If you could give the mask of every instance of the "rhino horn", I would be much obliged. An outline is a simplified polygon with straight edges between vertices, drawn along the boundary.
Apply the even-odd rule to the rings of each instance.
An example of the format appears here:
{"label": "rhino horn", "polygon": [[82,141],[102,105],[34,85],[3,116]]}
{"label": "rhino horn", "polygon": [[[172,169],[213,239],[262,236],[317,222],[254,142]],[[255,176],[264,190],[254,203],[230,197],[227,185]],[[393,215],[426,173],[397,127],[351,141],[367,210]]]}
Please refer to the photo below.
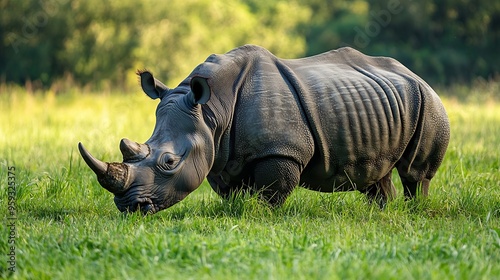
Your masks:
{"label": "rhino horn", "polygon": [[103,162],[97,159],[90,154],[80,142],[78,146],[81,155],[86,163],[94,172],[97,176],[97,178],[102,187],[114,194],[120,194],[124,192],[127,188],[128,172],[128,165],[121,163],[109,163]]}
{"label": "rhino horn", "polygon": [[148,156],[150,151],[148,146],[144,144],[140,144],[136,142],[131,141],[125,138],[121,140],[120,145],[120,149],[123,156],[123,161],[126,162],[134,162],[142,160]]}

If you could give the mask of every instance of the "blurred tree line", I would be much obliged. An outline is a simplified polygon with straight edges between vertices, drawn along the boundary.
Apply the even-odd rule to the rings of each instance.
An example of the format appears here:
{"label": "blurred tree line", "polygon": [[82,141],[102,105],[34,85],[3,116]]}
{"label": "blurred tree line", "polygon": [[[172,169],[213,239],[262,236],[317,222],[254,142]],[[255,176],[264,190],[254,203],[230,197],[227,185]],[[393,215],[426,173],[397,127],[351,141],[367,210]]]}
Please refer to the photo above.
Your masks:
{"label": "blurred tree line", "polygon": [[26,83],[33,80],[41,86],[53,86],[65,81],[82,86],[126,88],[136,84],[135,69],[148,68],[173,87],[211,53],[224,53],[237,46],[250,43],[264,46],[279,57],[292,58],[315,54],[343,46],[351,46],[369,55],[382,55],[394,57],[431,83],[469,82],[477,77],[493,78],[500,73],[500,1],[482,0],[418,0],[363,0],[341,1],[311,0],[282,1],[278,0],[237,0],[233,1],[213,0],[111,0],[107,1],[87,0],[0,0],[0,82]]}

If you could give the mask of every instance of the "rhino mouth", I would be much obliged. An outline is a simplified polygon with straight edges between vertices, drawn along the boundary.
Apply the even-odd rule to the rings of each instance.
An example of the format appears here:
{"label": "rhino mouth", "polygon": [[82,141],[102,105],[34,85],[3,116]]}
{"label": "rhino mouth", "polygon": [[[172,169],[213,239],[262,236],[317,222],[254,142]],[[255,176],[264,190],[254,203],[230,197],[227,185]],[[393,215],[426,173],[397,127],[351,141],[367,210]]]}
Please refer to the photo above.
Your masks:
{"label": "rhino mouth", "polygon": [[130,213],[139,211],[144,214],[153,214],[159,211],[160,207],[155,203],[153,202],[151,198],[141,197],[137,197],[132,199],[125,197],[115,196],[114,200],[118,210],[124,213]]}

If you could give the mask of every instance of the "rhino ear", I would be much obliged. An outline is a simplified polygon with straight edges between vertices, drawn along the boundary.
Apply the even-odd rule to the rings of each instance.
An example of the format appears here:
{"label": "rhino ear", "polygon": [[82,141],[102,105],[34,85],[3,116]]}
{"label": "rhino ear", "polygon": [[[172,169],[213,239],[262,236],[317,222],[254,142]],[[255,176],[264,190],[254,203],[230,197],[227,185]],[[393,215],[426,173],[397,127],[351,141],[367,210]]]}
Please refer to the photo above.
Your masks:
{"label": "rhino ear", "polygon": [[211,91],[210,87],[206,78],[196,76],[191,79],[190,83],[191,91],[194,101],[197,104],[205,104],[209,100],[211,95]]}
{"label": "rhino ear", "polygon": [[155,78],[153,77],[152,73],[146,70],[142,71],[138,69],[137,73],[140,77],[140,80],[141,86],[143,90],[150,98],[155,99],[159,98],[161,99],[169,89],[167,86],[166,86],[161,82]]}

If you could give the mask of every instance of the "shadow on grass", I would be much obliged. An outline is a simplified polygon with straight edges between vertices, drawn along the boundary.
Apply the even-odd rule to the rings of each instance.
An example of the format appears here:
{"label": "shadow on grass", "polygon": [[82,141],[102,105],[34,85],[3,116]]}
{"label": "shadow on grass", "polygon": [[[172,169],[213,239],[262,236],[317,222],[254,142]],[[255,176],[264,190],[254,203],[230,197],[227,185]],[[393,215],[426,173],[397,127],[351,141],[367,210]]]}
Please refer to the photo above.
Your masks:
{"label": "shadow on grass", "polygon": [[498,216],[500,211],[491,211],[498,208],[498,200],[463,191],[460,196],[451,198],[441,196],[424,198],[420,197],[410,200],[406,200],[401,196],[390,202],[382,210],[376,204],[370,204],[364,195],[356,192],[318,193],[305,190],[296,190],[281,207],[271,207],[257,196],[243,193],[236,195],[229,199],[224,199],[211,194],[184,200],[172,207],[153,215],[144,216],[140,213],[123,214],[106,202],[94,205],[79,204],[74,206],[38,205],[29,207],[25,205],[19,210],[20,217],[27,216],[32,219],[64,222],[68,219],[82,219],[86,218],[112,220],[147,220],[152,221],[163,220],[178,221],[192,218],[223,219],[227,218],[232,219],[261,220],[267,218],[271,219],[304,218],[320,219],[343,218],[358,218],[380,212],[387,212],[398,213],[402,215],[421,215],[431,217],[454,217],[458,215],[466,215],[482,217],[490,210],[493,216]]}
{"label": "shadow on grass", "polygon": [[83,206],[72,207],[70,208],[65,207],[45,206],[39,206],[33,208],[21,210],[20,213],[23,216],[27,216],[32,219],[41,220],[51,220],[57,222],[62,222],[66,221],[70,217],[95,217],[101,219],[118,219],[121,213],[118,212],[114,213],[111,211],[97,211],[96,209]]}
{"label": "shadow on grass", "polygon": [[272,207],[261,199],[256,194],[252,195],[245,193],[237,194],[229,199],[223,199],[219,197],[197,200],[185,201],[178,204],[173,207],[156,214],[170,220],[181,220],[193,217],[201,217],[209,219],[231,218],[232,219],[253,219],[260,220],[264,218],[277,219],[295,218],[299,217],[314,218],[327,218],[336,215],[349,215],[357,212],[361,215],[368,212],[373,211],[374,206],[377,210],[382,211],[378,206],[370,204],[364,195],[353,192],[323,193],[312,192],[307,190],[296,190],[281,207]]}
{"label": "shadow on grass", "polygon": [[239,193],[228,199],[223,199],[219,197],[211,198],[204,198],[200,200],[192,201],[184,201],[173,207],[163,211],[165,217],[174,220],[181,220],[191,216],[203,217],[212,219],[225,217],[238,219],[253,216],[263,215],[262,216],[271,214],[276,209],[271,207],[263,201],[258,198],[258,195],[251,195],[247,193]]}

